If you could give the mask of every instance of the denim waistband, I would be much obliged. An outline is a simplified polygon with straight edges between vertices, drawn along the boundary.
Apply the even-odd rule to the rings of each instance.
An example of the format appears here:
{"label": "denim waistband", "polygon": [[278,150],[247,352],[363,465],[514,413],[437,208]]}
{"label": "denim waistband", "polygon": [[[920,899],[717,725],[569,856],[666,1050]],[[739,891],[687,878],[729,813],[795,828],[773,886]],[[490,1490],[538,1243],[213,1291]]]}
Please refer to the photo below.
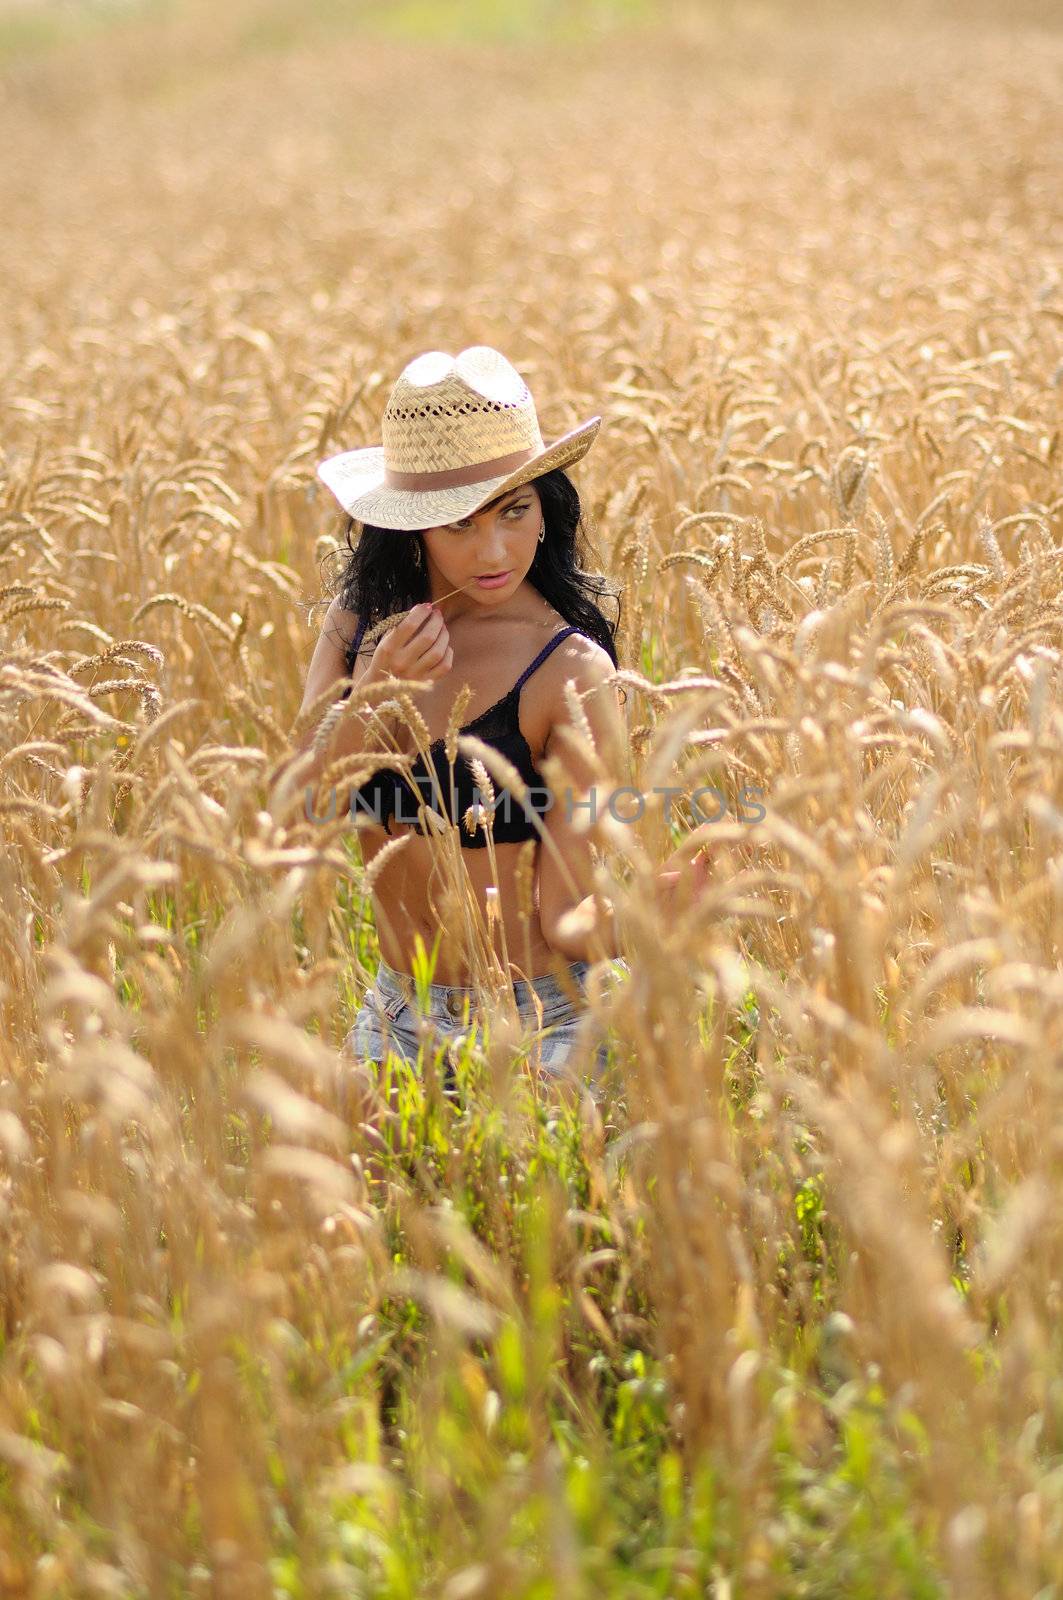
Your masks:
{"label": "denim waistband", "polygon": [[[529,980],[519,979],[512,981],[511,988],[516,1005],[521,1012],[533,1013],[532,990],[546,1009],[584,989],[589,963],[578,959],[566,967],[567,983],[550,973]],[[430,983],[427,987],[428,1014],[431,1018],[451,1021],[464,1015],[464,1001],[468,997],[470,1015],[476,1010],[476,990],[471,986]],[[413,976],[393,968],[382,959],[379,963],[376,982],[381,993],[397,997],[401,995],[412,1002],[417,994]],[[612,965],[626,971],[627,964],[618,958]]]}

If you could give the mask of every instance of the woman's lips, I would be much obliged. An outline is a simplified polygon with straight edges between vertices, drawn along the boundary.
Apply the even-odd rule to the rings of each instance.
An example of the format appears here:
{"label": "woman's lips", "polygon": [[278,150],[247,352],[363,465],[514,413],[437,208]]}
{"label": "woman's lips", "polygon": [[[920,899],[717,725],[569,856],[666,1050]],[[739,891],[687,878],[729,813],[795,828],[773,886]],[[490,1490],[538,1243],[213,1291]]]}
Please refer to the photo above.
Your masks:
{"label": "woman's lips", "polygon": [[501,587],[508,579],[511,574],[511,569],[498,574],[478,576],[476,580],[479,585],[483,587]]}

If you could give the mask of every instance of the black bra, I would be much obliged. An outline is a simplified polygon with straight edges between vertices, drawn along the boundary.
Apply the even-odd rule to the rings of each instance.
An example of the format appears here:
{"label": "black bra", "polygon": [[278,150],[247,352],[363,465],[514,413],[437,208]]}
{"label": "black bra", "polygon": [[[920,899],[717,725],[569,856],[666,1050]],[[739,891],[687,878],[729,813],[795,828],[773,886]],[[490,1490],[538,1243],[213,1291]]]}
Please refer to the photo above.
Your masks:
{"label": "black bra", "polygon": [[[465,825],[465,811],[479,800],[486,810],[486,798],[479,789],[465,756],[456,754],[452,775],[445,751],[445,738],[438,738],[429,747],[433,771],[429,772],[420,753],[412,765],[410,778],[393,768],[384,768],[351,794],[351,815],[367,814],[379,820],[389,834],[392,817],[424,836],[426,829],[417,816],[421,803],[452,822],[459,819],[459,838],[462,848],[485,848],[487,841],[485,829],[478,825],[471,834]],[[495,843],[520,842],[539,835],[530,814],[542,815],[549,807],[549,795],[518,722],[521,687],[564,638],[583,631],[571,624],[552,637],[506,695],[473,721],[460,727],[459,733],[471,733],[494,748],[516,768],[529,791],[524,801],[495,781],[492,835]],[[366,626],[364,619],[359,625],[348,659],[355,658]]]}

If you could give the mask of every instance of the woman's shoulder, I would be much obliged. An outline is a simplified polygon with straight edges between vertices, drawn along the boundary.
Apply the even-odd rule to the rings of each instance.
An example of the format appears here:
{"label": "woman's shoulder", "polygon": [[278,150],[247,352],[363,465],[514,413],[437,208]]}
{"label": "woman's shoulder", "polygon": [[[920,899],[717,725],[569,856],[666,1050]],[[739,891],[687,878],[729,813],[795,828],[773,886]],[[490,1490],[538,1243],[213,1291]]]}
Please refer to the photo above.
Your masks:
{"label": "woman's shoulder", "polygon": [[322,624],[322,632],[326,632],[338,642],[342,640],[348,643],[353,639],[361,624],[360,615],[349,608],[341,592],[333,597],[326,611]]}
{"label": "woman's shoulder", "polygon": [[343,595],[339,594],[331,601],[322,623],[322,635],[326,637],[331,645],[346,658],[350,655],[356,643],[360,643],[365,630],[365,621],[359,612],[352,609],[346,604]]}
{"label": "woman's shoulder", "polygon": [[615,670],[609,654],[596,639],[577,624],[570,623],[555,610],[544,625],[547,630],[547,644],[552,646],[549,659],[568,664],[585,664],[589,666],[605,666],[610,672]]}
{"label": "woman's shoulder", "polygon": [[557,644],[548,658],[564,676],[577,676],[580,687],[589,687],[605,681],[617,670],[608,653],[600,643],[588,634],[579,631],[570,633]]}
{"label": "woman's shoulder", "polygon": [[544,695],[556,704],[560,704],[565,684],[573,679],[579,692],[587,691],[608,681],[616,670],[613,660],[601,643],[578,627],[557,615],[556,625],[551,629],[541,652],[544,657],[535,676],[539,677]]}
{"label": "woman's shoulder", "polygon": [[[538,709],[537,731],[541,734],[543,754],[550,753],[558,730],[572,725],[575,720],[590,728],[596,750],[607,755],[607,764],[618,762],[623,745],[623,726],[619,709],[618,686],[613,683],[617,668],[605,647],[588,634],[578,631],[565,636],[551,653],[544,665]],[[575,716],[570,696],[573,691],[582,715]]]}
{"label": "woman's shoulder", "polygon": [[355,653],[365,631],[364,618],[345,603],[343,596],[339,594],[332,599],[323,618],[316,653],[324,663],[329,663],[333,675],[351,675],[356,683],[367,666],[367,654],[360,649]]}

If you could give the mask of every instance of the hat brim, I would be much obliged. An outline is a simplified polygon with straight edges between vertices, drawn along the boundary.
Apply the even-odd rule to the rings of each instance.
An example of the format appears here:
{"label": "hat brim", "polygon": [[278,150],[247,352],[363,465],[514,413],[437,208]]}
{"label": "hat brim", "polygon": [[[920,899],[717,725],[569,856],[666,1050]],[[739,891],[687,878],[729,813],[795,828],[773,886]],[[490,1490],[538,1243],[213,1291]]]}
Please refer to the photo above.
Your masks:
{"label": "hat brim", "polygon": [[363,524],[404,531],[416,531],[444,525],[469,515],[492,499],[552,470],[571,465],[588,453],[603,420],[597,415],[557,439],[514,472],[470,485],[432,491],[400,490],[387,486],[383,447],[371,447],[345,452],[326,459],[317,466],[316,473],[347,513]]}

